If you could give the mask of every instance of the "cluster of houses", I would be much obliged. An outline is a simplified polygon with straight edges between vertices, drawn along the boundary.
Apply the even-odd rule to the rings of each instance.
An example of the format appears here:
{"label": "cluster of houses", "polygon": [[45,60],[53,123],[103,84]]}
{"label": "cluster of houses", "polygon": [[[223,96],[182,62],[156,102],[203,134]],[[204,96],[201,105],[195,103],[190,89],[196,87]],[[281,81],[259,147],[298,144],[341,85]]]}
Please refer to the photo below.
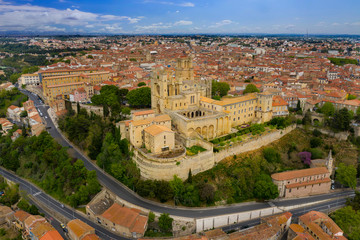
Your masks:
{"label": "cluster of houses", "polygon": [[[14,120],[12,121],[20,122],[31,128],[31,135],[35,135],[37,136],[45,129],[45,125],[43,124],[42,119],[39,112],[37,110],[32,100],[29,100],[23,103],[23,107],[20,107],[12,105],[8,107],[7,112],[7,116],[8,118]],[[0,123],[3,126],[2,131],[6,134],[11,128],[12,130],[12,126],[8,120],[4,119],[0,119],[0,121],[1,121],[5,122],[2,124]]]}
{"label": "cluster of houses", "polygon": [[40,240],[63,240],[63,238],[55,228],[43,217],[39,215],[32,215],[22,210],[13,211],[10,207],[4,206],[0,206],[0,224],[7,224],[7,226],[22,232],[23,239]]}

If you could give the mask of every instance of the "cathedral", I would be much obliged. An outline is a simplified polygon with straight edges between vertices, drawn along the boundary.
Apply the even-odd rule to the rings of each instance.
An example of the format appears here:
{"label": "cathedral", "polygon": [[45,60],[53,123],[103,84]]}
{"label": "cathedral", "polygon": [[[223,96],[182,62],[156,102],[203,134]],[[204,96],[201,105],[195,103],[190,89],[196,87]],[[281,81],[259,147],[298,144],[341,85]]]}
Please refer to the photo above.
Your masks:
{"label": "cathedral", "polygon": [[172,120],[172,125],[175,130],[184,137],[199,137],[208,140],[230,133],[232,127],[251,122],[258,123],[262,123],[271,120],[272,116],[272,95],[268,93],[254,93],[239,97],[229,98],[224,98],[220,101],[211,99],[211,80],[195,79],[191,57],[184,57],[177,60],[175,71],[169,68],[163,68],[157,69],[153,72],[151,84],[151,91],[152,109],[158,114],[168,114]]}

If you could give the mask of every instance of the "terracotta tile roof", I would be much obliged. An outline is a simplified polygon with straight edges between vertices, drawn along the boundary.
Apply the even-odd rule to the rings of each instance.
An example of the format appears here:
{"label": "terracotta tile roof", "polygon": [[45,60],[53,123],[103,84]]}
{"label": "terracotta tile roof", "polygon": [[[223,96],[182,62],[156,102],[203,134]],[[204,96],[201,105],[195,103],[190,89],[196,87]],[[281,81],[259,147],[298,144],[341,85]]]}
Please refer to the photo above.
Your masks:
{"label": "terracotta tile roof", "polygon": [[50,230],[52,231],[48,231],[45,235],[40,238],[40,240],[63,240],[62,236],[60,235],[58,231],[54,230]]}
{"label": "terracotta tile roof", "polygon": [[289,104],[280,96],[274,96],[273,99],[272,106],[286,106]]}
{"label": "terracotta tile roof", "polygon": [[316,175],[329,173],[328,169],[325,167],[320,167],[316,168],[312,168],[299,170],[288,171],[279,173],[272,174],[271,177],[275,180],[281,181],[304,177]]}
{"label": "terracotta tile roof", "polygon": [[95,234],[90,234],[86,235],[86,236],[81,239],[83,240],[100,240],[100,238]]}
{"label": "terracotta tile roof", "polygon": [[69,229],[69,231],[72,231],[76,236],[80,238],[82,236],[95,230],[95,229],[84,222],[78,219],[75,219],[68,222],[67,226]]}
{"label": "terracotta tile roof", "polygon": [[15,212],[14,217],[20,221],[23,222],[30,216],[31,216],[30,214],[22,210],[19,210]]}
{"label": "terracotta tile roof", "polygon": [[[325,240],[327,239],[331,240],[332,239],[340,239],[337,237],[340,237],[343,233],[343,232],[336,224],[332,219],[325,214],[321,212],[313,211],[311,211],[299,217],[299,220],[303,223],[318,237]],[[329,235],[322,229],[321,224],[322,224],[326,225],[329,230],[334,234],[332,235],[338,235],[340,236],[335,236],[333,237]]]}
{"label": "terracotta tile roof", "polygon": [[10,110],[14,110],[20,107],[17,106],[11,105],[10,105],[8,108],[12,109]]}
{"label": "terracotta tile roof", "polygon": [[165,126],[161,125],[152,125],[148,127],[143,130],[153,136],[155,136],[163,132],[173,132],[172,130]]}
{"label": "terracotta tile roof", "polygon": [[55,230],[50,223],[46,222],[36,222],[33,226],[31,230],[31,231],[34,235],[35,236],[39,239],[47,233],[47,232]]}
{"label": "terracotta tile roof", "polygon": [[329,178],[323,178],[325,179],[320,179],[313,181],[304,182],[300,183],[295,183],[287,185],[286,184],[286,188],[294,188],[299,187],[306,186],[314,184],[318,184],[323,183],[331,182],[331,179]]}
{"label": "terracotta tile roof", "polygon": [[[134,228],[134,230],[144,229],[142,230],[144,231],[138,232],[142,234],[145,232],[145,228],[147,221],[147,217],[145,217],[146,221],[142,220],[141,219],[137,221],[137,218],[141,215],[137,212],[132,210],[132,209],[125,207],[123,207],[116,203],[114,203],[111,207],[106,210],[101,216],[118,225],[120,225],[130,229]],[[141,227],[140,224],[145,224]]]}
{"label": "terracotta tile roof", "polygon": [[144,216],[139,215],[136,219],[131,229],[129,230],[132,232],[140,233],[144,233],[146,229],[145,230],[148,218]]}
{"label": "terracotta tile roof", "polygon": [[145,111],[139,111],[132,114],[135,116],[139,116],[143,115],[154,114],[155,113],[154,110],[147,110]]}
{"label": "terracotta tile roof", "polygon": [[296,233],[299,233],[297,232],[301,233],[305,232],[305,230],[301,225],[297,224],[291,224],[290,227],[290,229]]}
{"label": "terracotta tile roof", "polygon": [[157,116],[153,118],[148,118],[146,119],[133,121],[131,124],[133,125],[131,126],[137,126],[150,124],[152,122],[156,122],[171,121],[171,119],[169,115],[165,114],[163,115]]}
{"label": "terracotta tile roof", "polygon": [[24,222],[26,227],[30,227],[33,223],[37,221],[41,221],[45,222],[47,220],[43,217],[38,215],[30,215]]}

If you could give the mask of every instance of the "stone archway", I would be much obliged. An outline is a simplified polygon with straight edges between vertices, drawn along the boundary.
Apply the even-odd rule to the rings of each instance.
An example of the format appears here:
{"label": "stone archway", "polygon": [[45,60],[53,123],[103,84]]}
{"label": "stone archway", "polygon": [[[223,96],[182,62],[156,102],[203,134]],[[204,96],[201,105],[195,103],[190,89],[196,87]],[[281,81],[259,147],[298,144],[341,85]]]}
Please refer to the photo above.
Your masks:
{"label": "stone archway", "polygon": [[194,129],[193,128],[189,128],[188,131],[188,136],[190,136],[194,133]]}
{"label": "stone archway", "polygon": [[202,129],[202,136],[207,139],[208,137],[208,131],[207,126],[204,126]]}
{"label": "stone archway", "polygon": [[201,128],[199,127],[197,127],[195,131],[201,135]]}
{"label": "stone archway", "polygon": [[214,137],[214,126],[212,125],[210,125],[208,131],[208,135],[209,139],[213,139]]}

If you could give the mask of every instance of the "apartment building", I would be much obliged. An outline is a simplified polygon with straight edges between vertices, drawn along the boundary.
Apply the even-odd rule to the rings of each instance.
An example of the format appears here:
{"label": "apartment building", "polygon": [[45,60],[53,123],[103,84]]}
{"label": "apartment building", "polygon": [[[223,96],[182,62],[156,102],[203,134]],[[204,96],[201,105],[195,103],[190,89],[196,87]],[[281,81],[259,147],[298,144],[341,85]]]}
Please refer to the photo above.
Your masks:
{"label": "apartment building", "polygon": [[34,73],[32,74],[22,74],[19,80],[19,84],[22,85],[39,85],[40,83],[40,78],[38,73]]}
{"label": "apartment building", "polygon": [[43,94],[49,102],[58,99],[69,99],[71,93],[80,88],[82,88],[86,91],[88,99],[94,95],[93,85],[98,85],[103,82],[109,79],[110,73],[106,71],[103,72],[98,72],[85,74],[67,75],[49,77],[43,78],[42,84],[43,88]]}

